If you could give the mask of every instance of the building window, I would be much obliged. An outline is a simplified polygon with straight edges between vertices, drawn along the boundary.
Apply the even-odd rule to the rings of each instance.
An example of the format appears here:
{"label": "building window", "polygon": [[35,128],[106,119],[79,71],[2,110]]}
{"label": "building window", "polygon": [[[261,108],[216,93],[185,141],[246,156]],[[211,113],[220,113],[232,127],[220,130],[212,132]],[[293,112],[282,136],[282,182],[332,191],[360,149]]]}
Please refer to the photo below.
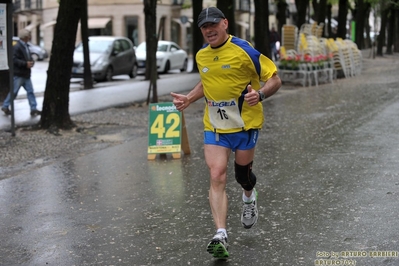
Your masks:
{"label": "building window", "polygon": [[138,46],[139,44],[138,25],[138,17],[136,16],[132,16],[134,17],[126,17],[125,21],[126,25],[126,32],[127,36],[126,37],[130,39],[133,43],[133,46]]}
{"label": "building window", "polygon": [[246,11],[248,12],[250,8],[250,1],[252,0],[238,0],[237,10],[238,9],[240,11]]}
{"label": "building window", "polygon": [[25,0],[25,9],[31,9],[31,0]]}
{"label": "building window", "polygon": [[15,0],[13,7],[14,11],[16,10],[20,10],[21,6],[21,1],[19,0]]}

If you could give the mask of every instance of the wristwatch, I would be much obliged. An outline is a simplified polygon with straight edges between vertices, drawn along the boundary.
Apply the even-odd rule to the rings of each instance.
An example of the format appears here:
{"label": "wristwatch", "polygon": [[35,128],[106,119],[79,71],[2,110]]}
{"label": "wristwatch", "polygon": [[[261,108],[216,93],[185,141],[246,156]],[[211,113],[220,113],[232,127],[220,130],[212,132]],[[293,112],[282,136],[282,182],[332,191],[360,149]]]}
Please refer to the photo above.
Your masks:
{"label": "wristwatch", "polygon": [[258,91],[259,97],[259,102],[261,102],[266,98],[265,95],[262,91]]}

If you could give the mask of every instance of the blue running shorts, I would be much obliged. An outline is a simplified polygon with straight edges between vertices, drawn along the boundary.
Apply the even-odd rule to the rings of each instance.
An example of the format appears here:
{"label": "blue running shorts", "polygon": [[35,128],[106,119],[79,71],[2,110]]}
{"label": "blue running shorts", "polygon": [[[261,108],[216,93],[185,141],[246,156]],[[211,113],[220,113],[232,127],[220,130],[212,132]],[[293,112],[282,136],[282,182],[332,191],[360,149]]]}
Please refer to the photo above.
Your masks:
{"label": "blue running shorts", "polygon": [[209,131],[204,131],[204,144],[216,145],[225,147],[231,149],[234,153],[237,149],[240,150],[248,150],[254,148],[257,142],[259,130],[257,129],[249,129],[251,130],[232,133],[217,133]]}

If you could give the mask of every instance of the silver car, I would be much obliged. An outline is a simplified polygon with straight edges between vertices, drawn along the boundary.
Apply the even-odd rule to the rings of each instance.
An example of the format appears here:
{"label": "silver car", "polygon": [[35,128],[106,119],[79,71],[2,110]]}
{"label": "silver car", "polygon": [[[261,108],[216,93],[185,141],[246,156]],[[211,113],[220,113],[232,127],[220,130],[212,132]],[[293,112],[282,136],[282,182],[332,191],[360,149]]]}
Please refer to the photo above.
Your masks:
{"label": "silver car", "polygon": [[[89,49],[91,70],[94,80],[99,81],[111,81],[113,76],[126,74],[133,78],[137,77],[137,70],[138,68],[135,53],[132,42],[128,38],[111,36],[91,36],[89,39]],[[83,43],[80,43],[75,49],[73,59],[72,78],[83,78],[84,68]]]}
{"label": "silver car", "polygon": [[[188,60],[188,56],[186,51],[185,51],[174,42],[170,41],[159,40],[156,54],[157,66],[157,71],[161,73],[166,73],[170,70],[178,69],[182,72],[187,71]],[[142,42],[136,49],[136,53],[139,69],[140,72],[144,72],[146,64],[146,42]]]}

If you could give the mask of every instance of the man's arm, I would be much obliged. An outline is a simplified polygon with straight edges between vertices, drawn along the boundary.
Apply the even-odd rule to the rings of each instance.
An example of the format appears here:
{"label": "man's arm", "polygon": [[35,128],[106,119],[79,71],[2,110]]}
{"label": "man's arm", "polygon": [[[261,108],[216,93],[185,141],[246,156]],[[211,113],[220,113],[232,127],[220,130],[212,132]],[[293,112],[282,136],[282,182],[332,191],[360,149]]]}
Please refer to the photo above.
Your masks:
{"label": "man's arm", "polygon": [[281,86],[281,80],[276,73],[271,78],[267,80],[264,84],[264,85],[258,90],[264,93],[266,99],[267,98],[271,96],[276,93]]}
{"label": "man's arm", "polygon": [[251,85],[247,85],[248,92],[249,93],[245,94],[244,98],[248,103],[250,106],[254,106],[260,102],[259,93],[259,92],[263,92],[264,96],[265,94],[265,99],[271,96],[276,93],[281,86],[281,80],[278,76],[277,74],[273,74],[273,76],[265,82],[263,86],[257,91],[253,89]]}
{"label": "man's arm", "polygon": [[203,86],[201,80],[187,95],[179,94],[177,94],[173,92],[171,92],[171,96],[173,97],[173,102],[176,107],[179,111],[183,111],[186,108],[192,103],[203,97],[204,97]]}

